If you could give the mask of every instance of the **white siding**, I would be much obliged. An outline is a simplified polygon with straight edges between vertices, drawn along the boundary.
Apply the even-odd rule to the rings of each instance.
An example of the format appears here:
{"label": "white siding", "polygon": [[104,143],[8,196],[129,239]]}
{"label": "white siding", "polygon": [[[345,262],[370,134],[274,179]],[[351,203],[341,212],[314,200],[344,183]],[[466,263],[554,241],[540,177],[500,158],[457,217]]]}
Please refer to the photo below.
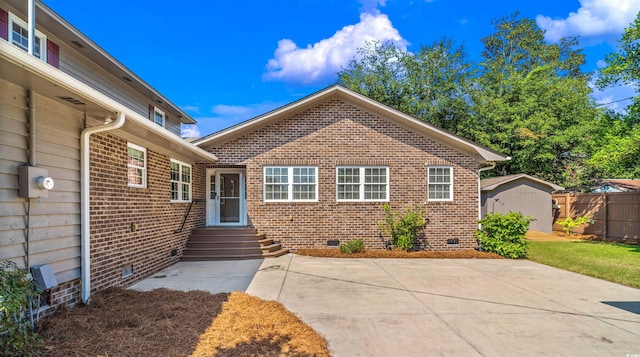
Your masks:
{"label": "white siding", "polygon": [[[63,44],[60,48],[59,65],[59,69],[128,107],[139,114],[147,118],[149,115],[149,105],[158,105],[148,99],[127,87],[121,78],[117,78],[101,68],[90,62],[83,57],[78,56],[67,46]],[[178,119],[174,116],[170,115],[165,127],[170,131],[180,136],[180,124]],[[160,110],[164,110],[160,105]]]}
{"label": "white siding", "polygon": [[[48,169],[48,173],[55,181],[55,186],[47,198],[30,199],[31,214],[29,234],[30,238],[30,265],[51,264],[60,283],[80,277],[80,175],[79,170],[80,142],[79,135],[83,126],[83,113],[70,107],[36,95],[36,166]],[[11,259],[24,268],[26,261],[27,213],[30,200],[18,197],[18,167],[27,164],[28,158],[27,114],[26,89],[0,79],[0,260]]]}

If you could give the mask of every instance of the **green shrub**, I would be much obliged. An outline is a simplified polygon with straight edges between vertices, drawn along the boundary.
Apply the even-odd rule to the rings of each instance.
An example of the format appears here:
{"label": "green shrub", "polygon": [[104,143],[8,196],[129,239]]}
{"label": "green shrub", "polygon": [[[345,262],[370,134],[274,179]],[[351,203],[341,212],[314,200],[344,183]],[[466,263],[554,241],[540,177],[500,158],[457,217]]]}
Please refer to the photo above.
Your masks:
{"label": "green shrub", "polygon": [[407,207],[404,213],[392,211],[388,204],[384,204],[383,207],[385,214],[385,221],[378,224],[380,228],[391,236],[393,245],[398,249],[406,251],[411,251],[420,231],[424,229],[428,221],[425,218],[423,212],[425,207],[421,206]]}
{"label": "green shrub", "polygon": [[19,269],[15,263],[11,261],[0,262],[0,350],[3,356],[39,356],[42,345],[42,339],[33,329],[30,318],[29,304],[34,307],[33,302],[38,301],[39,296],[35,282],[29,278],[24,270]]}
{"label": "green shrub", "polygon": [[341,244],[339,248],[341,253],[350,255],[351,254],[364,252],[364,244],[362,240],[361,239],[357,239],[357,240],[350,241],[344,244]]}
{"label": "green shrub", "polygon": [[578,227],[587,223],[593,224],[595,222],[591,217],[587,216],[579,216],[574,219],[570,217],[563,220],[559,220],[557,223],[562,226],[566,236],[569,236],[573,234],[573,230]]}
{"label": "green shrub", "polygon": [[520,212],[510,212],[505,215],[497,213],[489,213],[480,221],[482,228],[476,232],[476,237],[483,250],[490,252],[494,252],[502,256],[514,259],[527,258],[528,248],[527,243],[524,237],[528,229],[530,223],[535,220],[531,217],[522,215]]}

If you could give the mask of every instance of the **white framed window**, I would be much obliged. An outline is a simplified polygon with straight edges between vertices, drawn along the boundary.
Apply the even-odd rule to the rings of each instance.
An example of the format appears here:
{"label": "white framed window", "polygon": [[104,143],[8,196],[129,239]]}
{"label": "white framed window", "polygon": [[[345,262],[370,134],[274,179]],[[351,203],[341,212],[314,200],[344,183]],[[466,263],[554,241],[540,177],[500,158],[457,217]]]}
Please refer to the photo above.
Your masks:
{"label": "white framed window", "polygon": [[147,161],[146,148],[130,143],[128,143],[127,150],[128,148],[127,159],[128,186],[135,187],[146,188],[147,176]]}
{"label": "white framed window", "polygon": [[336,167],[336,201],[389,201],[389,167]]}
{"label": "white framed window", "polygon": [[157,124],[163,127],[165,127],[165,121],[166,117],[165,112],[162,111],[155,107],[153,109],[153,121]]}
{"label": "white framed window", "polygon": [[170,186],[171,202],[191,202],[192,182],[192,169],[191,165],[172,159],[170,161]]}
{"label": "white framed window", "polygon": [[[16,16],[13,13],[9,13],[9,42],[20,48],[26,52],[28,52],[28,44],[29,32],[27,23]],[[46,61],[46,36],[37,30],[35,32],[33,50],[33,55],[43,61]]]}
{"label": "white framed window", "polygon": [[430,166],[428,169],[428,201],[453,201],[453,168],[449,166]]}
{"label": "white framed window", "polygon": [[317,167],[283,167],[269,166],[264,168],[264,202],[289,202],[293,201],[306,202],[316,202],[318,198]]}

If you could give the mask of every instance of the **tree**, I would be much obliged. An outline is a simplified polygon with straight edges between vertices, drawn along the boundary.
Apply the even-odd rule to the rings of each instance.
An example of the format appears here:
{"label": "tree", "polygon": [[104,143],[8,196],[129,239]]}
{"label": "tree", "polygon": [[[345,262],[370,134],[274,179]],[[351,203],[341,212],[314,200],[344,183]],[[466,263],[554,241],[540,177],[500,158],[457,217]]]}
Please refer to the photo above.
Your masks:
{"label": "tree", "polygon": [[619,48],[617,52],[609,54],[605,59],[606,67],[601,70],[597,82],[598,85],[602,88],[623,83],[637,86],[640,79],[640,11],[635,20],[624,31],[624,33],[619,41]]}
{"label": "tree", "polygon": [[627,113],[622,114],[613,112],[608,112],[600,119],[599,128],[599,134],[594,142],[593,153],[589,159],[589,163],[593,169],[596,176],[603,178],[626,178],[631,179],[640,177],[640,126],[637,122],[637,117]]}
{"label": "tree", "polygon": [[544,33],[532,19],[520,18],[518,12],[510,16],[493,22],[496,32],[482,39],[484,46],[482,54],[481,73],[478,79],[478,90],[473,92],[474,115],[460,134],[512,157],[510,161],[500,163],[494,174],[507,174],[526,173],[564,185],[573,185],[583,179],[570,174],[586,166],[586,152],[581,142],[587,139],[598,113],[589,97],[591,90],[587,85],[588,77],[580,72],[580,68],[584,63],[584,56],[576,46],[578,41],[574,38],[562,39],[557,45],[544,42]]}
{"label": "tree", "polygon": [[358,50],[358,56],[350,61],[346,68],[338,73],[340,83],[353,90],[405,113],[453,132],[458,132],[460,123],[470,115],[470,91],[473,72],[471,64],[466,61],[463,46],[454,48],[451,39],[442,39],[427,46],[423,46],[417,53],[409,53],[400,49],[389,43],[370,42],[365,47]]}
{"label": "tree", "polygon": [[[601,119],[599,125],[599,139],[592,156],[589,162],[601,177],[612,178],[640,178],[640,97],[636,96],[633,101],[623,113],[608,112]],[[619,47],[617,51],[608,55],[605,60],[607,65],[599,73],[597,83],[600,88],[622,84],[633,85],[637,93],[640,80],[640,11],[635,20],[626,28],[619,42]]]}

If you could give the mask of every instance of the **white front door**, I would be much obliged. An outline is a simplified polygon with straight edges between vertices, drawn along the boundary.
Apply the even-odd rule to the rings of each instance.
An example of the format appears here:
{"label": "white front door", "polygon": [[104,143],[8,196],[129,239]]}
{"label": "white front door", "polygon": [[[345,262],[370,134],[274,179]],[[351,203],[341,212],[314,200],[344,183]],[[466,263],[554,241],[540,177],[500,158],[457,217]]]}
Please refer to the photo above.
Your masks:
{"label": "white front door", "polygon": [[207,172],[207,225],[213,226],[226,225],[235,225],[242,226],[246,225],[245,175],[243,169],[209,169]]}

